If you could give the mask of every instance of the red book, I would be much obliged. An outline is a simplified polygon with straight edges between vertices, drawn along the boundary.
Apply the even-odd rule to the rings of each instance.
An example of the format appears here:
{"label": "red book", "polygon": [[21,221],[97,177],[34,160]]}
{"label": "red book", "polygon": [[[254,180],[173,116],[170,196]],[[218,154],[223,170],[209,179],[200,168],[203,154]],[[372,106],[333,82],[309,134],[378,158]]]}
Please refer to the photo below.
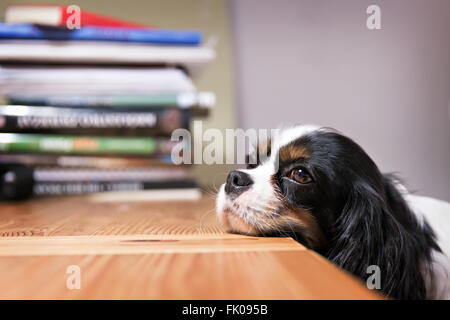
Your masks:
{"label": "red book", "polygon": [[[74,14],[76,14],[76,7],[75,9],[70,6],[54,5],[30,5],[10,5],[6,8],[5,15],[5,22],[10,23],[18,23],[37,24],[51,26],[67,27],[68,18],[71,23],[74,23]],[[144,25],[97,14],[84,10],[80,10],[80,26],[96,26],[119,27],[142,28],[149,28],[149,26]]]}

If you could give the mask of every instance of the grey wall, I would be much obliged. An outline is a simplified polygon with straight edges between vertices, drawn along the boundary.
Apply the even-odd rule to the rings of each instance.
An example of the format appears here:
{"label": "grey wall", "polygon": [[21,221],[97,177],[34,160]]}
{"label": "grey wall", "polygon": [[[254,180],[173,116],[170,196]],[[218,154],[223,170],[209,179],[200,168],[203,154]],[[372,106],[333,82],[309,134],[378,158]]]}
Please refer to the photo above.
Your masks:
{"label": "grey wall", "polygon": [[[233,0],[232,11],[235,42],[235,78],[238,102],[238,121],[242,128],[273,128],[281,124],[310,123],[334,127],[348,135],[361,144],[383,171],[399,173],[418,194],[429,195],[450,201],[450,0],[392,0],[310,1]],[[366,8],[371,4],[378,4],[381,8],[382,29],[370,31],[366,26]]]}

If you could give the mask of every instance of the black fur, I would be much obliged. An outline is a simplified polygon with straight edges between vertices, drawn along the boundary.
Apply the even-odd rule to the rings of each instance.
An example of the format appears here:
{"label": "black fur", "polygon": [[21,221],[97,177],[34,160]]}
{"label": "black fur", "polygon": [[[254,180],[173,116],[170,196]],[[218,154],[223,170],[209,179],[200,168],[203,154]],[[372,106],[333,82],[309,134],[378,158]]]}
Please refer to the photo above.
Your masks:
{"label": "black fur", "polygon": [[[310,156],[306,158],[289,160],[284,162],[280,158],[280,165],[276,180],[286,199],[292,204],[308,209],[313,214],[327,238],[327,246],[314,249],[339,266],[347,270],[365,281],[371,274],[367,274],[367,266],[378,265],[381,271],[381,291],[391,297],[399,299],[424,299],[427,295],[422,271],[430,266],[432,249],[440,251],[431,228],[427,224],[421,225],[408,207],[402,196],[394,185],[395,181],[393,176],[383,175],[374,163],[361,147],[350,139],[332,130],[314,132],[291,143],[306,148]],[[297,184],[286,178],[286,172],[297,166],[307,169],[314,178],[314,183],[303,185]]]}

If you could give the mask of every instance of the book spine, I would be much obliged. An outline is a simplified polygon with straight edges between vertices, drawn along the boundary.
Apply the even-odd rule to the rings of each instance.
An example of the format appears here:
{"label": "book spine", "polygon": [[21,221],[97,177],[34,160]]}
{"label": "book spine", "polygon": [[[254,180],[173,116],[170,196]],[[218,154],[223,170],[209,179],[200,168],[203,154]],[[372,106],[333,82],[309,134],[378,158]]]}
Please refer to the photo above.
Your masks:
{"label": "book spine", "polygon": [[190,115],[189,110],[183,110],[174,108],[160,109],[143,112],[138,110],[134,111],[110,111],[90,109],[73,109],[67,108],[45,107],[13,106],[0,106],[0,132],[14,132],[45,133],[50,130],[56,131],[60,134],[97,134],[104,135],[105,129],[114,129],[115,134],[126,133],[127,129],[132,129],[135,134],[140,132],[146,135],[170,135],[172,131],[178,128],[189,129]]}
{"label": "book spine", "polygon": [[94,96],[73,96],[69,95],[55,96],[44,96],[12,95],[7,97],[8,104],[19,105],[48,106],[71,107],[78,107],[82,108],[97,107],[127,108],[132,107],[145,107],[154,106],[158,107],[173,106],[179,106],[177,94],[158,94],[154,95],[118,95],[114,96],[110,95]]}
{"label": "book spine", "polygon": [[0,38],[7,39],[23,39],[46,40],[66,40],[89,41],[113,41],[124,42],[147,43],[161,44],[184,45],[199,45],[202,40],[202,33],[197,31],[185,31],[171,30],[130,28],[86,26],[80,29],[69,30],[67,29],[39,26],[28,24],[10,24],[0,23]]}
{"label": "book spine", "polygon": [[[81,27],[90,26],[98,26],[115,27],[138,28],[150,28],[144,25],[122,20],[115,18],[97,14],[87,11],[81,9]],[[61,11],[61,18],[60,25],[64,27],[67,26],[67,20],[71,18],[72,12],[68,11],[66,6],[59,6]]]}
{"label": "book spine", "polygon": [[77,136],[52,135],[34,134],[22,134],[0,133],[0,152],[7,152],[48,153],[76,154],[127,154],[144,155],[169,154],[175,142],[165,139],[157,139],[149,137],[143,138],[113,137],[99,137],[87,136],[83,137]]}
{"label": "book spine", "polygon": [[131,168],[109,169],[68,168],[48,167],[36,167],[34,170],[34,180],[38,182],[40,181],[53,182],[62,182],[66,181],[77,182],[93,181],[111,182],[136,181],[145,182],[165,180],[179,180],[187,177],[187,171],[180,167],[169,168],[159,167],[154,167],[149,169],[145,168]]}
{"label": "book spine", "polygon": [[53,195],[73,195],[95,193],[113,191],[137,191],[141,190],[172,189],[190,189],[198,187],[193,181],[187,180],[180,180],[178,181],[143,182],[38,182],[34,184],[33,193],[38,196]]}
{"label": "book spine", "polygon": [[111,95],[101,95],[97,96],[93,95],[78,96],[66,95],[44,96],[16,95],[10,95],[6,97],[7,103],[15,105],[49,106],[66,107],[92,108],[100,107],[123,108],[135,108],[172,107],[189,108],[197,106],[203,108],[210,108],[214,106],[215,102],[215,95],[211,92],[201,92],[197,93],[185,92],[187,93],[159,94]]}
{"label": "book spine", "polygon": [[[26,165],[31,167],[44,166],[57,166],[63,168],[106,168],[111,169],[118,168],[131,167],[135,168],[142,167],[177,167],[182,166],[173,164],[170,155],[162,155],[150,157],[138,157],[120,156],[122,157],[94,156],[57,155],[47,154],[12,154],[0,153],[0,164],[15,163]],[[183,164],[184,168],[190,165]]]}
{"label": "book spine", "polygon": [[[18,4],[14,5],[7,5],[5,12],[5,22],[10,23],[29,23],[53,26],[67,27],[67,22],[71,20],[74,12],[70,7],[61,5],[35,4],[28,5],[26,4]],[[90,25],[95,26],[125,27],[142,28],[149,28],[148,26],[132,22],[111,17],[90,12],[91,11],[80,10],[80,22],[81,26],[86,26]],[[23,14],[24,10],[26,13],[24,18]],[[47,13],[51,13],[49,18]]]}

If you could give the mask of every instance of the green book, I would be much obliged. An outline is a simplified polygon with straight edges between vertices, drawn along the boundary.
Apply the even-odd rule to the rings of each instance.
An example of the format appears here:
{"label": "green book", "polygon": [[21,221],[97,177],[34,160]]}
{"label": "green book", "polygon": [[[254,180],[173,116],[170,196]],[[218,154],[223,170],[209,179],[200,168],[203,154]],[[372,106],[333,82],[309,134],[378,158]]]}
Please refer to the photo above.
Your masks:
{"label": "green book", "polygon": [[[160,144],[157,139],[149,137],[142,138],[128,137],[103,137],[81,136],[48,135],[40,134],[22,134],[0,133],[0,152],[9,152],[46,153],[81,154],[122,154],[151,155],[159,153],[160,149]],[[170,141],[165,142],[170,143]]]}

